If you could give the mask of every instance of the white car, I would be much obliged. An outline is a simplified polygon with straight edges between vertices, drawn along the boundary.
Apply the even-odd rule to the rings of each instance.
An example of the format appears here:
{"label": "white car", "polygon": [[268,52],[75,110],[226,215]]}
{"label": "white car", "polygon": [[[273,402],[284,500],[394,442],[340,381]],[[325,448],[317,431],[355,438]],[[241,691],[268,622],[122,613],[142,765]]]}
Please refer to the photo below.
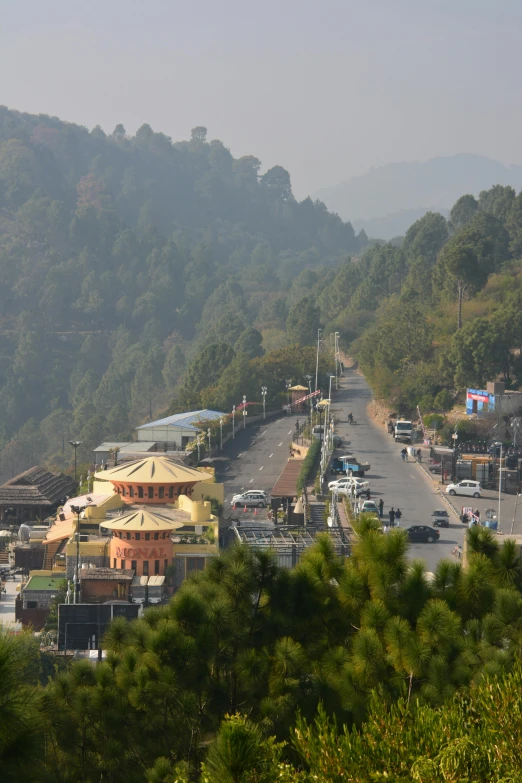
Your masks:
{"label": "white car", "polygon": [[371,500],[367,500],[361,505],[360,513],[368,513],[373,514],[379,517],[379,510],[375,502]]}
{"label": "white car", "polygon": [[249,491],[239,494],[234,495],[231,501],[232,506],[236,505],[245,507],[257,507],[262,508],[268,506],[269,502],[268,498],[265,492],[260,490],[249,490]]}
{"label": "white car", "polygon": [[351,494],[352,488],[354,488],[356,497],[360,497],[361,495],[366,493],[369,488],[369,482],[358,481],[351,484],[347,484],[343,486],[336,488],[339,495],[349,496]]}
{"label": "white car", "polygon": [[482,490],[480,482],[473,480],[463,480],[458,483],[450,484],[446,487],[446,493],[453,496],[460,495],[470,496],[476,498],[480,498]]}
{"label": "white car", "polygon": [[350,487],[354,485],[357,487],[363,487],[366,489],[370,487],[370,480],[363,480],[359,478],[350,476],[351,477],[344,477],[340,479],[330,481],[327,486],[330,490],[336,487],[344,487],[348,486]]}

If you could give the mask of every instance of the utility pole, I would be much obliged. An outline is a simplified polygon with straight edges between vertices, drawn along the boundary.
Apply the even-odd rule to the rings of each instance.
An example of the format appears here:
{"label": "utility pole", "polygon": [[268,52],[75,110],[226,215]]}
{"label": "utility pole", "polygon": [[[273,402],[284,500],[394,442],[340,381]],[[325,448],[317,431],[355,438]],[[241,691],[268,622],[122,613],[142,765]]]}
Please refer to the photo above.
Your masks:
{"label": "utility pole", "polygon": [[499,473],[499,486],[498,507],[497,522],[498,528],[496,529],[500,530],[500,520],[501,502],[502,480],[502,442],[500,442]]}
{"label": "utility pole", "polygon": [[245,395],[243,395],[243,412],[242,410],[243,415],[243,419],[244,423],[243,427],[244,429],[246,428],[247,404],[247,399]]}
{"label": "utility pole", "polygon": [[234,440],[235,438],[235,417],[236,407],[237,406],[233,405],[232,414],[232,434]]}
{"label": "utility pole", "polygon": [[318,385],[318,375],[319,357],[319,353],[321,338],[321,331],[322,331],[319,327],[318,332],[317,345],[316,364],[315,383],[315,387],[314,391],[317,391]]}
{"label": "utility pole", "polygon": [[265,404],[266,402],[267,388],[266,386],[262,386],[261,390],[263,405],[263,419],[267,418],[266,417],[266,411]]}
{"label": "utility pole", "polygon": [[207,431],[208,441],[208,455],[210,459],[211,453],[211,431],[209,427]]}
{"label": "utility pole", "polygon": [[87,506],[71,506],[71,511],[77,515],[76,536],[76,553],[75,576],[74,601],[75,604],[80,602],[80,579],[79,575],[80,547],[80,516]]}
{"label": "utility pole", "polygon": [[224,417],[221,417],[220,420],[220,449],[222,452],[223,446],[223,429]]}

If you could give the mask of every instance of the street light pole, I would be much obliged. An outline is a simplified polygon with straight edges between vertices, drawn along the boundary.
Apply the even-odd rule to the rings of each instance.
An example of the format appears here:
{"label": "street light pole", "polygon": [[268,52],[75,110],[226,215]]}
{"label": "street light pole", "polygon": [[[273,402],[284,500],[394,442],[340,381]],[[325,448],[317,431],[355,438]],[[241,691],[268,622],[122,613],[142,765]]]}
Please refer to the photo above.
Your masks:
{"label": "street light pole", "polygon": [[207,433],[208,439],[208,443],[209,457],[210,459],[211,453],[211,432],[210,428],[208,428]]}
{"label": "street light pole", "polygon": [[290,405],[290,388],[292,383],[292,379],[288,379],[285,381],[287,393],[287,404]]}
{"label": "street light pole", "polygon": [[244,430],[246,427],[246,423],[247,409],[246,407],[247,403],[247,399],[245,395],[243,395],[243,409],[242,414],[243,412]]}
{"label": "street light pole", "polygon": [[267,387],[263,386],[261,390],[262,397],[263,403],[263,419],[267,418],[266,417],[266,410],[265,405],[266,401]]}
{"label": "street light pole", "polygon": [[222,452],[223,446],[223,427],[224,417],[221,417],[220,420],[220,449]]}
{"label": "street light pole", "polygon": [[320,338],[321,333],[321,329],[319,327],[318,331],[317,346],[316,363],[315,384],[315,389],[313,390],[317,391],[318,385],[318,376],[319,356],[319,352],[321,337]]}
{"label": "street light pole", "polygon": [[74,604],[79,603],[80,595],[79,561],[80,559],[80,513],[85,510],[86,506],[71,506],[71,511],[77,515],[76,536],[76,553],[75,576]]}
{"label": "street light pole", "polygon": [[69,441],[70,445],[73,447],[74,451],[74,476],[75,482],[77,479],[77,448],[83,443],[80,441]]}
{"label": "street light pole", "polygon": [[232,434],[234,440],[235,438],[235,417],[236,407],[237,406],[233,405],[232,414]]}
{"label": "street light pole", "polygon": [[498,504],[497,525],[497,529],[500,530],[500,516],[501,502],[502,480],[502,444],[500,441],[500,448],[499,471],[499,489]]}

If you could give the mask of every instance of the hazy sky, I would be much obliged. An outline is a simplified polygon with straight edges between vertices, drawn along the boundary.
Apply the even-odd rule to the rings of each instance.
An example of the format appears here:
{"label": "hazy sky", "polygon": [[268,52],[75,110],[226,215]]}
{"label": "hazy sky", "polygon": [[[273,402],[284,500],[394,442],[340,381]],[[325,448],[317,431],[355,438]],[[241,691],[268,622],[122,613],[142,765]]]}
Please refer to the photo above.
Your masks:
{"label": "hazy sky", "polygon": [[464,152],[483,154],[508,163],[522,163],[522,0],[257,0],[0,0],[0,103],[20,110],[53,115],[91,127],[98,123],[109,133],[119,121],[132,133],[144,122],[178,140],[188,138],[192,126],[206,124],[210,138],[220,138],[236,156],[253,153],[268,167],[279,163],[289,170],[297,197],[384,163]]}

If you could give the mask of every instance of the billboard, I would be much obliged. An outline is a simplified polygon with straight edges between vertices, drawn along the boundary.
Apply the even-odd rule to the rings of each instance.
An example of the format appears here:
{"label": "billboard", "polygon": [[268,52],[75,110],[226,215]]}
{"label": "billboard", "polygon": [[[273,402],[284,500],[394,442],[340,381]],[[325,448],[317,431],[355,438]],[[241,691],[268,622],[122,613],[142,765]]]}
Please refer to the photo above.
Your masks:
{"label": "billboard", "polygon": [[484,413],[493,411],[495,407],[495,397],[486,390],[467,389],[466,398],[466,413],[467,415]]}
{"label": "billboard", "polygon": [[137,618],[140,607],[136,604],[122,603],[108,603],[104,604],[60,604],[58,608],[58,650],[92,650],[99,649],[103,637],[111,621],[116,617],[124,617],[130,621]]}

